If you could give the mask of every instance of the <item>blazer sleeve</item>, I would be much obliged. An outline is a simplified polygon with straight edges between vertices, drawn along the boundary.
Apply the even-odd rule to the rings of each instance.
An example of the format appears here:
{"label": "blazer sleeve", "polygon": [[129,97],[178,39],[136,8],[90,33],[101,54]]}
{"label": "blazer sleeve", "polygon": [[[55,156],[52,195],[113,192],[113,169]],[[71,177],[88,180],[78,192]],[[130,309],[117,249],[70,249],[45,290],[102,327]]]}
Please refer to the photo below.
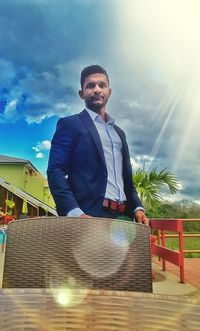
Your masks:
{"label": "blazer sleeve", "polygon": [[56,131],[53,138],[50,151],[48,167],[47,172],[48,181],[50,190],[53,196],[57,208],[58,216],[66,216],[68,212],[75,208],[79,207],[77,202],[72,191],[71,190],[68,178],[68,174],[70,167],[70,161],[72,154],[74,142],[74,132],[70,118],[62,118],[58,120]]}

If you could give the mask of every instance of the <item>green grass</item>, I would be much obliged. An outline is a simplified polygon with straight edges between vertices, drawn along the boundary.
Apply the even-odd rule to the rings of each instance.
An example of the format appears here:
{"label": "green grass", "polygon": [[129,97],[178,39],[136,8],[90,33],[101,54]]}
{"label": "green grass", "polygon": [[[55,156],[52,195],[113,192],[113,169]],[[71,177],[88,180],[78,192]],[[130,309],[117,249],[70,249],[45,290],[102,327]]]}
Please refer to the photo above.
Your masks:
{"label": "green grass", "polygon": [[[184,238],[184,249],[188,249],[190,250],[195,249],[200,250],[200,237],[195,237],[191,238]],[[178,250],[179,249],[178,238],[167,238],[166,241],[166,246],[171,249],[176,250]],[[187,257],[200,257],[200,253],[185,253],[184,256]]]}

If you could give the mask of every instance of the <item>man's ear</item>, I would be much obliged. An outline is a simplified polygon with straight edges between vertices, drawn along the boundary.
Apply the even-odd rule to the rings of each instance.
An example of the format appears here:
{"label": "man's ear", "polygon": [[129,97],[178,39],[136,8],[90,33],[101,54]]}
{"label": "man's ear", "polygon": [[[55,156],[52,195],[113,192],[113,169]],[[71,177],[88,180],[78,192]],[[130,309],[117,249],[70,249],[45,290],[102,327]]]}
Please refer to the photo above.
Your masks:
{"label": "man's ear", "polygon": [[79,90],[79,95],[81,99],[84,99],[83,92],[82,90]]}
{"label": "man's ear", "polygon": [[109,97],[110,97],[112,93],[112,89],[110,87],[109,89]]}

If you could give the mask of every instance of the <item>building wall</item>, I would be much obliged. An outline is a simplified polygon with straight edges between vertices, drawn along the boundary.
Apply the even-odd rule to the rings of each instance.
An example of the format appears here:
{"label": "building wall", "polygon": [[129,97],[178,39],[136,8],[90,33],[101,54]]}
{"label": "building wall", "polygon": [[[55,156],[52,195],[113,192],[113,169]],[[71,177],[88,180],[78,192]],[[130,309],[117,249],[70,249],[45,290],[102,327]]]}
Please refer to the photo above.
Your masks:
{"label": "building wall", "polygon": [[50,193],[48,185],[46,178],[42,176],[39,172],[24,164],[18,165],[9,164],[5,165],[0,164],[0,177],[4,179],[4,180],[20,189],[25,191],[35,197],[44,202],[52,207],[56,207],[52,196]]}
{"label": "building wall", "polygon": [[55,204],[51,195],[50,194],[49,188],[50,187],[46,186],[46,180],[45,178],[41,178],[36,176],[31,176],[33,177],[29,177],[26,184],[26,191],[35,197],[39,199],[49,205],[53,207],[55,207]]}
{"label": "building wall", "polygon": [[16,188],[24,189],[24,166],[20,165],[13,165],[15,164],[8,165],[0,164],[0,177],[4,179],[6,181],[14,186],[18,187]]}

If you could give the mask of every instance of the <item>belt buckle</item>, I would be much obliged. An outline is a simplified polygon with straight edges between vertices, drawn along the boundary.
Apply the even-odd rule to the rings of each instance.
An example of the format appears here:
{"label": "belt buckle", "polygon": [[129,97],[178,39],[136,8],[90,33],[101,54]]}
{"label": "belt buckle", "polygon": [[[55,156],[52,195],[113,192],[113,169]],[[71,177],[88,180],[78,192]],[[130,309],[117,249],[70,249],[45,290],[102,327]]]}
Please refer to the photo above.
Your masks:
{"label": "belt buckle", "polygon": [[124,202],[118,202],[117,205],[117,210],[122,213],[125,211],[125,206]]}
{"label": "belt buckle", "polygon": [[118,210],[118,203],[115,201],[110,200],[109,207],[110,209],[115,211]]}
{"label": "belt buckle", "polygon": [[126,208],[126,204],[123,202],[119,202],[108,199],[105,199],[105,203],[106,202],[104,205],[105,207],[115,211],[117,211],[121,213],[125,213],[124,212]]}

